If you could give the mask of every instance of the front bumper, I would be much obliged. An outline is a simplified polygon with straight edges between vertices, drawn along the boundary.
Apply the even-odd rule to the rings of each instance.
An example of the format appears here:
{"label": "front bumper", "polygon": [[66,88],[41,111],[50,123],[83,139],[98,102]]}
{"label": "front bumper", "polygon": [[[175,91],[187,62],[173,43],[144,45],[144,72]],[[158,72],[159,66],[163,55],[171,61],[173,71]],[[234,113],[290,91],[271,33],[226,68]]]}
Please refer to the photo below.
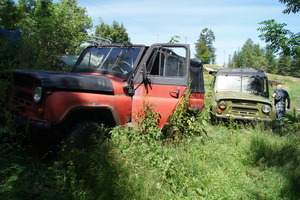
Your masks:
{"label": "front bumper", "polygon": [[22,126],[29,126],[31,128],[41,129],[45,129],[48,130],[52,128],[52,123],[48,122],[49,121],[35,120],[31,120],[24,116],[20,115],[18,115],[14,114],[14,118],[16,122]]}
{"label": "front bumper", "polygon": [[238,120],[253,121],[258,121],[271,122],[274,121],[270,118],[264,118],[256,117],[242,116],[230,115],[232,114],[221,115],[215,114],[214,117],[218,119],[230,119],[230,118]]}

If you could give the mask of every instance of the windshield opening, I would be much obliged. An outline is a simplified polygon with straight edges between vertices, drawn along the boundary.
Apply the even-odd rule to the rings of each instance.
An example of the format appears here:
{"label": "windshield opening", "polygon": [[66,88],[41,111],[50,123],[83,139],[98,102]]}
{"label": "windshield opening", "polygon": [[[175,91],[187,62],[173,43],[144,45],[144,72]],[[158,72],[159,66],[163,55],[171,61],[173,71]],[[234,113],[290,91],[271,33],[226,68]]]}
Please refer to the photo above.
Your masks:
{"label": "windshield opening", "polygon": [[266,81],[268,81],[263,77],[259,77],[257,76],[253,77],[233,76],[225,76],[219,75],[221,76],[217,76],[215,88],[216,92],[221,91],[233,91],[246,92],[253,93],[259,95],[265,95],[267,91],[267,85]]}
{"label": "windshield opening", "polygon": [[122,48],[118,47],[102,48],[93,48],[95,47],[86,49],[82,56],[79,59],[79,60],[74,67],[74,69],[87,69],[102,70],[100,69],[116,71],[125,74],[129,73],[132,69],[141,49],[139,48]]}

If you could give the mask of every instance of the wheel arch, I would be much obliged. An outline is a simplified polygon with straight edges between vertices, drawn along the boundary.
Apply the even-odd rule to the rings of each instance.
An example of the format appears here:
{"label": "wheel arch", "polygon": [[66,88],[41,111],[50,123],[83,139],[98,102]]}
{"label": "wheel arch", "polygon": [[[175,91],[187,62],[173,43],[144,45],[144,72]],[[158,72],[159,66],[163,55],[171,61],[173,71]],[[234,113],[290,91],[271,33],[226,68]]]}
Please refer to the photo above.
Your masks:
{"label": "wheel arch", "polygon": [[100,124],[102,123],[110,127],[121,124],[120,123],[120,121],[119,117],[115,111],[108,107],[80,107],[72,109],[70,112],[69,111],[62,121],[61,125],[62,125],[69,130],[70,129],[76,124],[83,121],[92,121],[97,123]]}

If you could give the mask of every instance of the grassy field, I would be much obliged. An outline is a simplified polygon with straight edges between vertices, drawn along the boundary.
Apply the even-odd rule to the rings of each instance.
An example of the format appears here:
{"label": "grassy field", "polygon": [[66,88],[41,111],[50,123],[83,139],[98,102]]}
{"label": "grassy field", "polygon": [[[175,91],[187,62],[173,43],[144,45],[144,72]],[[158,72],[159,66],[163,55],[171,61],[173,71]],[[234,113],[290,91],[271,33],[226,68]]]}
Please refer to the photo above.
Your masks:
{"label": "grassy field", "polygon": [[[187,117],[183,118],[183,124],[188,124],[176,141],[161,139],[161,132],[154,127],[143,131],[127,126],[122,128],[117,127],[110,131],[112,135],[111,140],[99,144],[96,139],[93,146],[84,150],[74,150],[68,153],[62,152],[54,158],[45,160],[37,158],[34,153],[5,137],[1,137],[0,152],[0,199],[29,199],[69,200],[74,199],[91,200],[114,199],[123,200],[158,199],[162,200],[177,199],[201,199],[205,200],[222,199],[274,199],[293,200],[300,199],[300,128],[299,117],[291,117],[289,122],[282,128],[272,124],[241,124],[231,121],[226,124],[210,125],[208,117],[208,109],[204,111],[194,122]],[[292,106],[300,108],[296,97],[300,94],[297,78],[270,76],[270,78],[282,82],[290,94],[293,102]],[[210,99],[209,84],[212,76],[205,74],[207,103]]]}

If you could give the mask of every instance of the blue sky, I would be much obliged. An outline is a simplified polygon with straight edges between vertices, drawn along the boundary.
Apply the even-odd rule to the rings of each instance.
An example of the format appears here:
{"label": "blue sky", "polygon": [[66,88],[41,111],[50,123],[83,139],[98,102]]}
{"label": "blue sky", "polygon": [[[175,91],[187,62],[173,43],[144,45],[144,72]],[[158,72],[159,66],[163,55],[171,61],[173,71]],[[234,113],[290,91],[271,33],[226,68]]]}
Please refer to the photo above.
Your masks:
{"label": "blue sky", "polygon": [[100,0],[77,0],[80,7],[86,7],[89,17],[92,17],[94,25],[100,24],[100,17],[108,24],[112,24],[113,20],[123,24],[128,33],[132,43],[149,45],[158,42],[166,42],[170,40],[172,36],[179,35],[181,43],[187,43],[191,45],[191,49],[192,57],[195,53],[195,43],[199,37],[200,32],[205,28],[211,29],[214,33],[216,39],[213,45],[216,49],[216,63],[222,65],[228,62],[228,57],[241,48],[248,38],[261,45],[261,47],[265,47],[265,43],[258,38],[260,32],[256,30],[260,26],[258,23],[265,20],[274,19],[279,23],[287,23],[286,28],[295,33],[300,31],[300,13],[287,15],[282,13],[286,6],[277,0],[173,0],[169,1],[163,0],[112,0],[108,1]]}

